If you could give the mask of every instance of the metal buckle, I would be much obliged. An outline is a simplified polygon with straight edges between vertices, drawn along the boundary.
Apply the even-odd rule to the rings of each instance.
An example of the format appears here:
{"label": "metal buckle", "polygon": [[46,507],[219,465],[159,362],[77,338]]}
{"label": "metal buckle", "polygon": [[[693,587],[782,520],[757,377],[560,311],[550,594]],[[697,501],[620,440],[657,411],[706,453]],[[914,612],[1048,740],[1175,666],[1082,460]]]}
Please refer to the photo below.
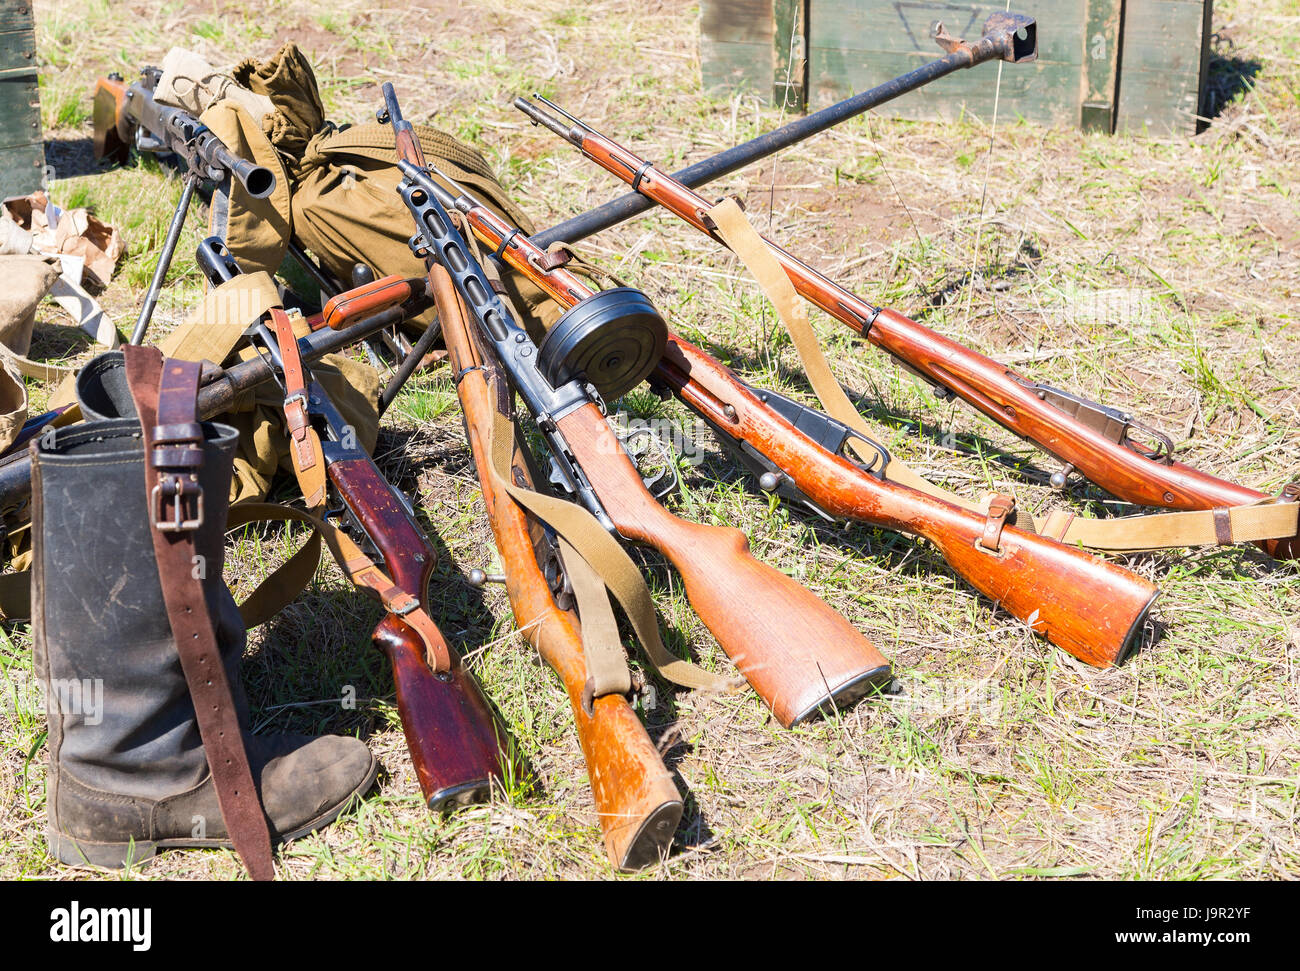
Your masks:
{"label": "metal buckle", "polygon": [[398,599],[394,599],[386,605],[387,609],[398,617],[405,616],[413,612],[419,607],[419,603],[418,599],[408,593],[403,592],[402,597]]}
{"label": "metal buckle", "polygon": [[[151,492],[150,511],[151,525],[161,532],[182,532],[198,529],[204,522],[203,490],[196,477],[164,473]],[[187,499],[192,499],[192,516],[186,517],[184,507]]]}

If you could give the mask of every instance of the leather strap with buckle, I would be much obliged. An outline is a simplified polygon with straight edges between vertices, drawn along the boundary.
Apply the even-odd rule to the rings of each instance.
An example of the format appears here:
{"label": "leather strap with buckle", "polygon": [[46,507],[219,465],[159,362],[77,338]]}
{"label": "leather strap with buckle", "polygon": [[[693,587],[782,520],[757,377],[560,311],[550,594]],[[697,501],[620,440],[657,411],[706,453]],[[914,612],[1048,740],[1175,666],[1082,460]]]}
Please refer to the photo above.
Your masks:
{"label": "leather strap with buckle", "polygon": [[[123,348],[128,386],[141,422],[145,451],[145,476],[154,553],[167,616],[192,701],[200,735],[224,823],[234,846],[254,880],[270,880],[274,876],[268,823],[251,770],[234,700],[202,581],[195,575],[196,532],[204,523],[201,488],[198,477],[204,459],[204,434],[197,418],[197,394],[201,372],[200,364],[165,358],[156,348],[128,345]],[[227,497],[216,497],[219,510]]]}
{"label": "leather strap with buckle", "polygon": [[203,429],[195,419],[197,394],[202,369],[200,363],[172,360],[163,368],[158,392],[157,421],[149,436],[150,446],[146,453],[146,469],[154,477],[149,504],[151,525],[162,532],[187,532],[200,528],[204,522],[203,495],[198,475],[203,463]]}
{"label": "leather strap with buckle", "polygon": [[1013,496],[1002,494],[995,494],[989,499],[987,515],[982,534],[976,541],[977,548],[990,553],[997,553],[1000,549],[1000,536],[1015,508],[1015,500]]}
{"label": "leather strap with buckle", "polygon": [[319,437],[311,425],[307,386],[307,373],[302,361],[291,317],[283,309],[275,308],[270,311],[283,369],[283,378],[286,395],[283,408],[297,475],[304,488],[304,498],[314,510],[324,502],[326,477],[323,454]]}

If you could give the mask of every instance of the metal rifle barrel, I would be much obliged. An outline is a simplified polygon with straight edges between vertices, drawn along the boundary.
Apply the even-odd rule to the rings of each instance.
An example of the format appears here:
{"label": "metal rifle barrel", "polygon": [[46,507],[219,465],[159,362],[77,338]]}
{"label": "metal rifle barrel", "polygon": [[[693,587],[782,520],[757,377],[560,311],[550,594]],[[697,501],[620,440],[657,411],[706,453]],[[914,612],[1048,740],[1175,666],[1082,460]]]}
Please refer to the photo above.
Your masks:
{"label": "metal rifle barrel", "polygon": [[[432,298],[421,292],[402,306],[390,308],[340,331],[324,328],[298,340],[303,363],[311,363],[330,353],[344,349],[370,335],[400,323],[406,317],[420,314],[432,306]],[[272,380],[274,370],[264,357],[258,356],[218,372],[216,377],[199,390],[198,409],[201,418],[208,419],[227,411],[240,393]],[[31,469],[29,450],[23,449],[0,458],[0,513],[3,529],[10,531],[26,522],[30,517]]]}
{"label": "metal rifle barrel", "polygon": [[271,169],[254,164],[231,153],[216,135],[206,130],[199,138],[196,148],[202,160],[211,167],[228,172],[241,183],[250,196],[255,199],[267,198],[276,188],[276,178]]}
{"label": "metal rifle barrel", "polygon": [[[176,154],[184,156],[191,152],[196,155],[206,176],[220,182],[227,172],[242,184],[252,198],[261,199],[270,195],[276,187],[276,177],[271,169],[252,163],[233,154],[214,132],[207,128],[199,119],[182,109],[159,103],[154,99],[152,90],[140,84],[135,84],[127,92],[132,101],[138,98],[148,99],[134,111],[137,123]],[[155,124],[161,131],[153,130]]]}
{"label": "metal rifle barrel", "polygon": [[[1036,24],[1031,19],[1018,17],[999,29],[991,31],[975,43],[967,45],[877,86],[673,173],[674,179],[694,189],[734,172],[849,119],[954,72],[993,59],[1030,60],[1024,49],[1032,45],[1036,55]],[[545,248],[558,241],[573,243],[593,235],[652,208],[654,203],[642,194],[632,191],[605,204],[532,236],[533,243]],[[524,99],[516,99],[515,105],[523,110]],[[1028,31],[1024,39],[1016,37],[1019,30]]]}

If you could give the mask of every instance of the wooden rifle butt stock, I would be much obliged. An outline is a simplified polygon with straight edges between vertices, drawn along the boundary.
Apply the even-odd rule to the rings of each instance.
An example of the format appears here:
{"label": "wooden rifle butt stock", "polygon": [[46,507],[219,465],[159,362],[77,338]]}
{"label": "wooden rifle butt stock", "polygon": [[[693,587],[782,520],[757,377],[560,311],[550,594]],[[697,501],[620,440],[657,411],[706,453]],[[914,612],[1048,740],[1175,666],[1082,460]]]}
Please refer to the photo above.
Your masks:
{"label": "wooden rifle butt stock", "polygon": [[884,481],[844,457],[830,453],[763,404],[725,368],[689,343],[673,336],[658,372],[660,379],[723,432],[748,443],[775,463],[813,503],[831,516],[868,522],[928,539],[967,582],[1056,645],[1088,663],[1102,667],[1119,663],[1133,648],[1158,592],[1154,584],[1126,569],[1084,551],[1008,526],[1002,528],[994,552],[981,547],[986,517],[900,484]]}
{"label": "wooden rifle butt stock", "polygon": [[1147,616],[1160,592],[1153,583],[1133,572],[1075,548],[1009,526],[1002,529],[996,552],[988,552],[980,545],[984,516],[943,503],[946,508],[916,529],[937,547],[951,567],[981,592],[1057,646],[1092,666],[1107,667],[1119,664],[1135,650],[1142,636]]}
{"label": "wooden rifle butt stock", "polygon": [[794,579],[753,558],[745,534],[738,529],[687,522],[666,511],[647,491],[639,474],[595,405],[586,405],[561,419],[557,424],[619,532],[628,540],[655,548],[666,556],[681,576],[693,608],[721,646],[785,728],[836,708],[848,707],[892,678],[889,662],[847,620]]}
{"label": "wooden rifle butt stock", "polygon": [[390,614],[382,619],[372,635],[373,643],[390,659],[398,708],[411,759],[427,804],[431,810],[444,811],[489,799],[494,781],[502,781],[509,756],[510,740],[476,679],[449,649],[454,664],[450,672],[435,674],[428,665],[422,640],[400,618]]}
{"label": "wooden rifle butt stock", "polygon": [[109,78],[98,78],[93,95],[93,150],[96,161],[106,158],[118,164],[124,164],[129,161],[131,140],[130,135],[131,124],[127,115],[126,82]]}
{"label": "wooden rifle butt stock", "polygon": [[[494,780],[501,780],[524,769],[513,752],[510,738],[473,675],[463,667],[456,652],[443,641],[453,665],[450,671],[437,673],[429,666],[424,643],[414,629],[391,612],[377,626],[371,639],[391,662],[399,710],[412,761],[428,806],[437,811],[488,799]],[[421,529],[410,518],[395,493],[370,460],[351,459],[330,463],[329,479],[381,553],[385,569],[395,585],[428,607],[427,587],[436,561],[436,552]]]}
{"label": "wooden rifle butt stock", "polygon": [[[532,645],[560,677],[568,696],[610,862],[622,870],[638,869],[659,862],[668,852],[684,807],[673,778],[626,698],[612,695],[595,699],[589,713],[583,705],[583,691],[588,675],[580,630],[575,614],[558,608],[537,560],[537,544],[545,540],[539,526],[506,494],[499,494],[487,472],[490,461],[482,429],[491,428],[495,392],[480,370],[464,370],[478,364],[459,299],[444,272],[436,268],[432,275],[453,370],[464,373],[457,388],[492,530],[505,567],[506,587],[517,624]],[[530,482],[527,466],[516,449],[512,472],[517,482]]]}

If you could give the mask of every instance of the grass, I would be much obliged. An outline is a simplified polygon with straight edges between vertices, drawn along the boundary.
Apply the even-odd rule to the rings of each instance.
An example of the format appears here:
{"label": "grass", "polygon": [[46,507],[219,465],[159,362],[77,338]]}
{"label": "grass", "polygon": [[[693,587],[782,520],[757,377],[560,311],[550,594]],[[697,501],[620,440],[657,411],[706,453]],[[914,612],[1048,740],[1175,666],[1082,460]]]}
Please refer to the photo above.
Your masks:
{"label": "grass", "polygon": [[[1125,565],[1161,584],[1157,636],[1124,668],[1098,672],[1053,649],[964,584],[923,544],[866,526],[829,523],[766,498],[702,430],[703,462],[683,466],[682,516],[745,528],[759,557],[798,577],[852,620],[896,665],[898,692],[795,731],[782,731],[752,694],[707,698],[657,687],[642,713],[688,803],[671,859],[636,878],[1272,878],[1298,875],[1300,574],[1248,547],[1130,556]],[[1169,433],[1190,465],[1271,492],[1299,476],[1300,221],[1292,201],[1300,180],[1300,23],[1285,0],[1216,3],[1215,30],[1235,46],[1214,68],[1220,114],[1196,138],[1146,139],[1046,130],[1003,118],[995,134],[971,115],[947,126],[866,116],[710,187],[711,196],[740,193],[762,229],[838,281],[1049,383],[1128,410]],[[37,4],[43,111],[60,205],[88,204],[124,232],[130,252],[101,301],[125,328],[133,319],[179,185],[153,163],[97,172],[85,157],[88,93],[96,75],[158,62],[172,43],[186,43],[218,62],[271,54],[283,39],[298,38],[317,67],[331,119],[359,122],[375,108],[378,81],[394,80],[408,115],[473,139],[540,227],[616,195],[622,188],[508,106],[515,95],[541,89],[644,155],[675,168],[776,126],[780,116],[748,95],[712,100],[699,92],[697,7],[691,3],[574,5],[557,0],[340,4],[144,1],[128,20],[103,0]],[[281,852],[282,878],[606,878],[609,874],[565,694],[518,634],[500,587],[471,588],[467,571],[498,568],[447,372],[418,377],[386,416],[377,456],[384,470],[412,497],[440,555],[431,590],[434,618],[485,685],[533,770],[489,804],[435,819],[422,807],[384,661],[367,643],[379,613],[326,564],[301,599],[251,638],[244,676],[262,729],[352,733],[366,740],[386,770],[380,786],[332,827]],[[791,350],[751,282],[728,254],[665,215],[650,212],[583,244],[582,254],[648,291],[678,330],[758,384],[811,402]],[[959,492],[1012,489],[1034,509],[1064,501],[1088,511],[1131,512],[1079,483],[1063,498],[1045,488],[1050,462],[970,410],[941,400],[816,311],[835,371],[899,456]],[[30,704],[30,629],[12,623],[0,639],[5,691],[0,721],[0,877],[65,877],[44,851],[44,721]],[[729,667],[660,558],[642,554],[669,644],[717,671]],[[230,580],[242,596],[302,540],[298,529],[250,529],[230,540]],[[158,314],[155,337],[176,324],[201,293],[190,255],[204,228],[192,216]],[[230,853],[168,853],[133,878],[237,878],[242,871]],[[622,404],[633,416],[690,420],[679,404],[638,395]],[[53,311],[42,310],[34,352],[87,353],[58,343]],[[1245,91],[1232,92],[1243,63],[1259,65]],[[49,390],[32,384],[33,409]]]}

